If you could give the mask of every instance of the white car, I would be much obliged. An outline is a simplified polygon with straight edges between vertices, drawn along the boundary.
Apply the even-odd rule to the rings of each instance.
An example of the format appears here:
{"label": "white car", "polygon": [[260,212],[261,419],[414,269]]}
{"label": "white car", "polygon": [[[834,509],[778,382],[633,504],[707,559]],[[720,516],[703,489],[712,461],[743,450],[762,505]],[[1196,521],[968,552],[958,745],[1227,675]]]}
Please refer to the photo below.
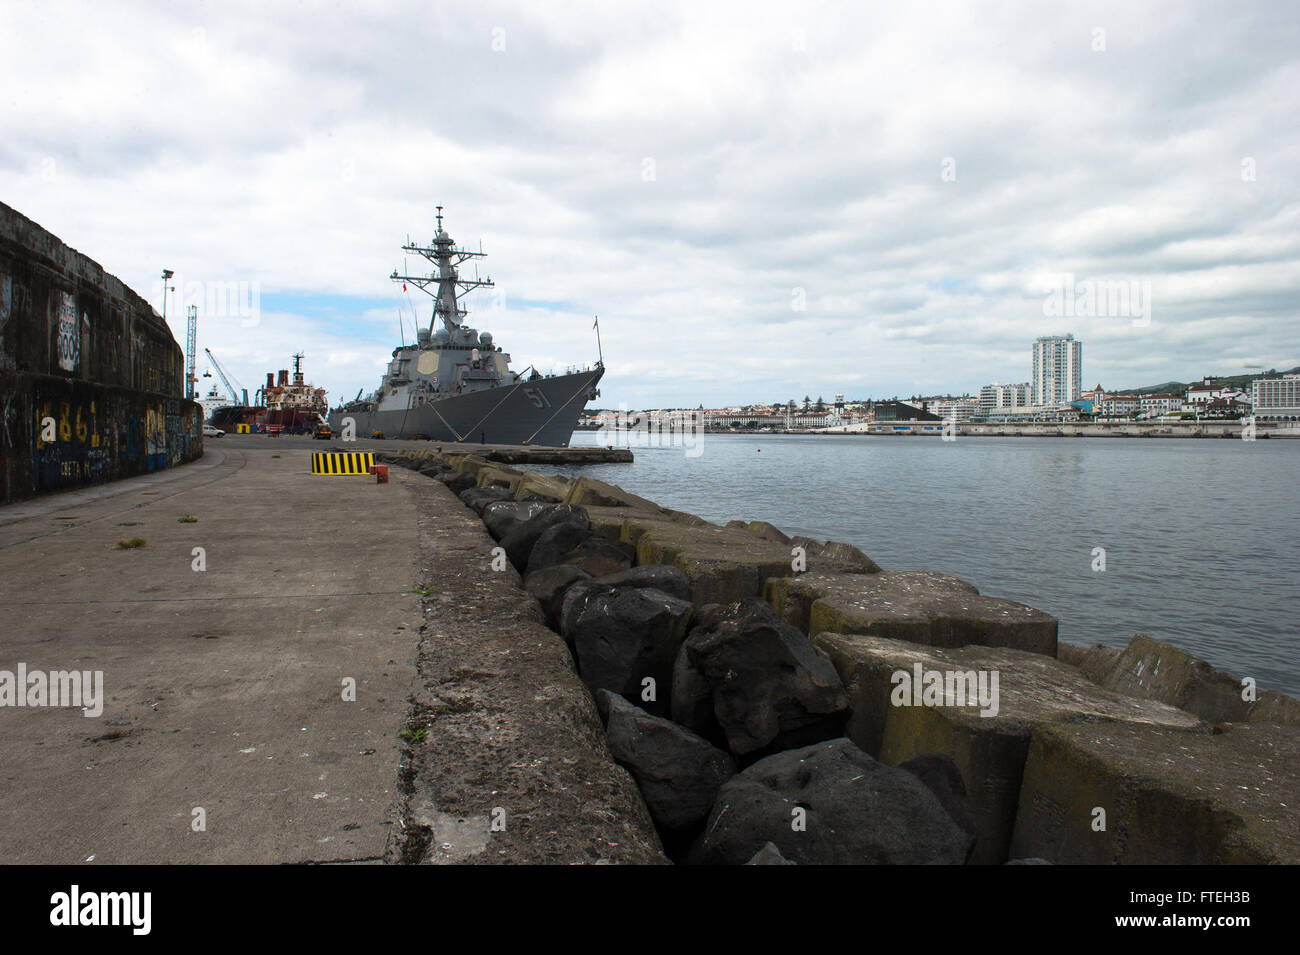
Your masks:
{"label": "white car", "polygon": [[202,429],[204,437],[208,437],[219,438],[225,435],[225,431],[214,426],[205,424]]}

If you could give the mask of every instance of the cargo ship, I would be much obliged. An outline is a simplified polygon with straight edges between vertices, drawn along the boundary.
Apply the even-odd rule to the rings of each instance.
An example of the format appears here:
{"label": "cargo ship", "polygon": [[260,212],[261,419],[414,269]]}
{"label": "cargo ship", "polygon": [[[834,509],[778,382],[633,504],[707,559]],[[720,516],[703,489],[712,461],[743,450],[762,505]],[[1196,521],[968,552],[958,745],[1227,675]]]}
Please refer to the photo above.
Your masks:
{"label": "cargo ship", "polygon": [[237,431],[239,425],[248,425],[250,431],[262,433],[305,433],[313,431],[324,422],[328,409],[326,391],[306,382],[302,368],[303,352],[293,355],[292,381],[288,368],[267,373],[266,384],[256,391],[256,405],[239,405],[227,402],[224,406],[215,406],[210,416],[211,423],[227,431]]}

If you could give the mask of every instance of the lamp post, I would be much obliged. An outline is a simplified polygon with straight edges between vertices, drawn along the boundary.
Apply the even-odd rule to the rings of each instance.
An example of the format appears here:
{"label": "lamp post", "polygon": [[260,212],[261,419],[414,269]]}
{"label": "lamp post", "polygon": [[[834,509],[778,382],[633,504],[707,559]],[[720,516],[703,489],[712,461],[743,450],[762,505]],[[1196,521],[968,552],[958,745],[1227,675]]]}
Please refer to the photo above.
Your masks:
{"label": "lamp post", "polygon": [[[163,290],[163,305],[162,316],[165,321],[166,317],[167,295],[169,289],[168,282],[174,274],[174,271],[169,269],[162,270]],[[170,290],[174,290],[174,287],[170,287]]]}

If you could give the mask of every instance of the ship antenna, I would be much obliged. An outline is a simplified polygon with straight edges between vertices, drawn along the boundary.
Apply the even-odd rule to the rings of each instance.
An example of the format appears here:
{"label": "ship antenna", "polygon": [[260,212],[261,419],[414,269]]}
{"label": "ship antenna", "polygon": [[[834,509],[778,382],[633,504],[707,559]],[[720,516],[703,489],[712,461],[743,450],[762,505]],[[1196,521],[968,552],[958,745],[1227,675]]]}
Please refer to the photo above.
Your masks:
{"label": "ship antenna", "polygon": [[443,207],[439,205],[435,208],[437,208],[437,217],[436,215],[438,230],[440,233],[442,230],[442,211]]}

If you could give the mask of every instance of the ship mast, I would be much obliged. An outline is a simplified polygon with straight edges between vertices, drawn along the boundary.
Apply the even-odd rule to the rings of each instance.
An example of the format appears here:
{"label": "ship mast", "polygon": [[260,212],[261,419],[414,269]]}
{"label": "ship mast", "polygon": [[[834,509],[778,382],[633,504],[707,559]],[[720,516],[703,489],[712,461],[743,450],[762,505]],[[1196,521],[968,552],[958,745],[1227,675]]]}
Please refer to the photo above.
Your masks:
{"label": "ship mast", "polygon": [[396,268],[390,278],[394,281],[410,282],[435,299],[435,309],[430,325],[431,332],[436,321],[441,318],[449,334],[454,333],[467,313],[459,304],[459,291],[468,292],[476,288],[494,286],[490,278],[461,279],[457,266],[469,259],[485,257],[485,253],[456,248],[442,226],[442,205],[437,207],[437,230],[431,245],[426,247],[413,244],[408,240],[402,247],[403,251],[417,253],[429,261],[435,268],[435,272],[425,276],[399,275]]}

